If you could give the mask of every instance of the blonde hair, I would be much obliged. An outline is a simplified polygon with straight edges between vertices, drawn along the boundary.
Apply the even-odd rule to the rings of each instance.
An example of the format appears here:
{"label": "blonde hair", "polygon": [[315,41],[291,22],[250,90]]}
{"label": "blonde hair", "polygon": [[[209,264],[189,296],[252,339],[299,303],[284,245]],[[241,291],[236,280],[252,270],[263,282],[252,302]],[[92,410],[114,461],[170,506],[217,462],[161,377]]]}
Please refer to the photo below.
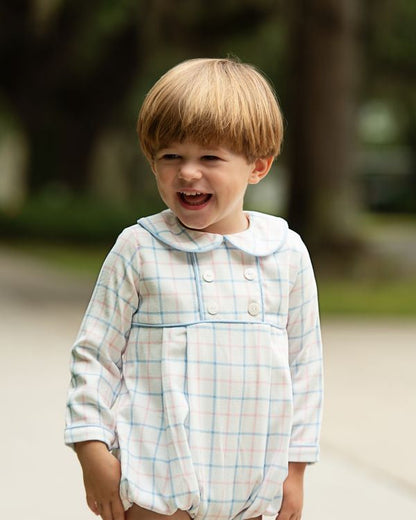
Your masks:
{"label": "blonde hair", "polygon": [[283,126],[282,115],[273,89],[267,80],[255,67],[229,59],[207,59],[191,59],[181,63],[171,69],[158,80],[148,93],[139,112],[137,130],[142,150],[151,163],[158,151],[174,142],[182,142],[187,139],[202,145],[219,145],[228,146],[233,152],[243,154],[249,162],[259,159],[279,155],[283,134]]}

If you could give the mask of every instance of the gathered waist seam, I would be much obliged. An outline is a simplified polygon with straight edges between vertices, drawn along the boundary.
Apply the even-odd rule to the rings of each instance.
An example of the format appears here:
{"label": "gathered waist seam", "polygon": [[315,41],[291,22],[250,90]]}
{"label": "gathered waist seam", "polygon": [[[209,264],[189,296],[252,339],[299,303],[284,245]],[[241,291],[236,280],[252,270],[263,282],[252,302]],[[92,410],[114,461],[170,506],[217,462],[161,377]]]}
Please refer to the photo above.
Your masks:
{"label": "gathered waist seam", "polygon": [[182,322],[176,323],[172,323],[154,324],[142,322],[132,322],[131,327],[134,328],[158,328],[162,329],[169,328],[186,327],[196,325],[219,324],[246,325],[267,325],[271,327],[282,331],[286,330],[285,327],[274,324],[269,322],[263,321],[254,321],[232,320],[198,320],[194,321]]}

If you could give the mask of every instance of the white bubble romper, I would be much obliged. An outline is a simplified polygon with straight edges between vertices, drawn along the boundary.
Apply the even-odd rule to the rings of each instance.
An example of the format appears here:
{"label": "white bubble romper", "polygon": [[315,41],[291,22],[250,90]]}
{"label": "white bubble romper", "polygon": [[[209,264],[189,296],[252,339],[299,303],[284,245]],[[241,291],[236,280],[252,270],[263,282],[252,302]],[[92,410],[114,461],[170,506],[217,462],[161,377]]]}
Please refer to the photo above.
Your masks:
{"label": "white bubble romper", "polygon": [[313,463],[318,460],[322,397],[322,358],[316,287],[309,256],[299,236],[290,230],[283,219],[248,211],[250,226],[246,231],[224,236],[185,229],[169,209],[144,219],[122,232],[104,263],[72,353],[72,378],[68,401],[65,441],[68,445],[87,440],[103,441],[120,461],[122,470],[120,494],[125,510],[134,504],[169,516],[181,508],[197,519],[247,519],[262,515],[277,515],[282,502],[282,485],[287,475],[288,461]]}

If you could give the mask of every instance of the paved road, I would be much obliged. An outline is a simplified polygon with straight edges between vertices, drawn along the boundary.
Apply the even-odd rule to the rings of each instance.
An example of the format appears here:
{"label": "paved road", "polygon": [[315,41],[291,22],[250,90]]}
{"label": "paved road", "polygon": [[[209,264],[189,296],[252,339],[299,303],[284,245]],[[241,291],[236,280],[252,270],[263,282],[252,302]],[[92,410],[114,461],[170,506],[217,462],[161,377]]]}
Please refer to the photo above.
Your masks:
{"label": "paved road", "polygon": [[[416,389],[416,321],[388,320],[363,321],[357,320],[323,320],[326,366],[326,402],[321,463],[308,468],[304,520],[390,520],[416,518]],[[62,436],[65,398],[68,381],[69,348],[74,338],[92,286],[93,281],[69,276],[0,248],[0,315],[2,363],[0,369],[2,424],[0,436],[2,451],[0,482],[0,518],[23,520],[90,520],[94,517],[85,506],[80,471],[73,453],[62,445]]]}

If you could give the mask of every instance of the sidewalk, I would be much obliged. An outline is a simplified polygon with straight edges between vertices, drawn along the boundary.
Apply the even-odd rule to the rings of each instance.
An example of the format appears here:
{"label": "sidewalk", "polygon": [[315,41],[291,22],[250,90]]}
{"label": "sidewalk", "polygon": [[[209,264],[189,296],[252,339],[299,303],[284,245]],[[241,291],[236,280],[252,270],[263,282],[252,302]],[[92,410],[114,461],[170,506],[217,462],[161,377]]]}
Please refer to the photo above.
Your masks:
{"label": "sidewalk", "polygon": [[[307,469],[304,520],[347,520],[416,518],[416,389],[416,321],[388,320],[365,321],[355,320],[323,320],[326,379],[326,401],[322,445],[321,462]],[[63,275],[50,268],[0,249],[0,300],[2,364],[0,370],[0,380],[2,400],[2,425],[0,438],[3,448],[0,483],[0,517],[22,520],[91,520],[96,517],[85,506],[81,474],[75,457],[62,441],[65,397],[69,379],[68,364],[70,346],[76,334],[93,282]]]}
{"label": "sidewalk", "polygon": [[323,320],[323,333],[325,352],[325,408],[323,429],[321,462],[308,470],[304,520],[323,520],[372,519],[383,520],[416,518],[416,445],[414,441],[416,433],[416,380],[414,372],[416,365],[416,321],[390,320],[363,321],[357,320]]}

